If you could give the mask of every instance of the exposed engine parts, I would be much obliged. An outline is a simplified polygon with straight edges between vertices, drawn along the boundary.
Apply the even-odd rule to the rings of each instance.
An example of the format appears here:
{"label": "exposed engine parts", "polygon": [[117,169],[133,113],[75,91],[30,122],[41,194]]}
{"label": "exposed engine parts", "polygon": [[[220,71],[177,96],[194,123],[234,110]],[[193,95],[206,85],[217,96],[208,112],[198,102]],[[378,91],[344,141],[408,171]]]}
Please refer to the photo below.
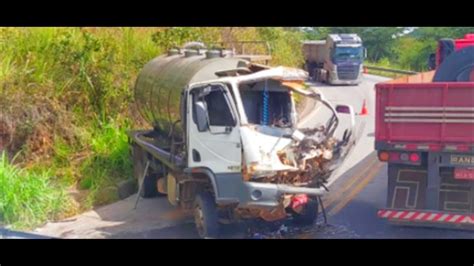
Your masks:
{"label": "exposed engine parts", "polygon": [[279,158],[282,163],[296,168],[298,171],[282,171],[272,176],[262,178],[262,182],[268,182],[280,184],[292,184],[298,186],[306,186],[310,185],[315,186],[325,182],[331,171],[330,167],[334,154],[335,147],[338,142],[334,137],[330,137],[325,134],[326,131],[324,126],[320,126],[315,128],[307,128],[296,131],[293,135],[298,134],[303,138],[294,137],[292,143],[288,148],[277,152]]}

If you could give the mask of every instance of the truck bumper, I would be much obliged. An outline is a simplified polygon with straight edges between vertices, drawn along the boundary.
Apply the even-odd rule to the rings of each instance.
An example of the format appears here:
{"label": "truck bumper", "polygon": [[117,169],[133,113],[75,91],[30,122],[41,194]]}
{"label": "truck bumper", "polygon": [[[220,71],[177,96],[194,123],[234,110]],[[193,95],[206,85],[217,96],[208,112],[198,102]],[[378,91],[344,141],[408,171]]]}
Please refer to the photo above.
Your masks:
{"label": "truck bumper", "polygon": [[329,81],[329,83],[333,85],[357,85],[361,83],[361,79],[353,80],[345,80],[334,79]]}
{"label": "truck bumper", "polygon": [[287,185],[266,183],[248,182],[244,182],[241,175],[236,174],[216,175],[216,203],[220,204],[237,203],[239,208],[273,208],[280,205],[282,196],[285,194],[290,194],[294,195],[299,194],[305,194],[309,196],[320,196],[325,194],[328,192],[323,188],[317,188],[299,187]]}
{"label": "truck bumper", "polygon": [[470,213],[461,213],[421,210],[413,210],[391,209],[382,209],[377,212],[377,216],[380,218],[387,219],[391,223],[397,225],[417,226],[436,227],[455,229],[459,229],[474,230],[474,214]]}

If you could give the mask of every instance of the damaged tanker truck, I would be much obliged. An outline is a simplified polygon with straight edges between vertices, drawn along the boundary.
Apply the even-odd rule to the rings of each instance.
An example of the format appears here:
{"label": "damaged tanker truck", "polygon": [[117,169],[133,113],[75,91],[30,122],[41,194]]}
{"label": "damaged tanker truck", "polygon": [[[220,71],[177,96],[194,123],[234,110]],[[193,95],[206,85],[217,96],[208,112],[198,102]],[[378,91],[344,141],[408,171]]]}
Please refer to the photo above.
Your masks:
{"label": "damaged tanker truck", "polygon": [[[290,217],[303,224],[313,224],[318,214],[318,201],[328,191],[324,184],[333,171],[340,164],[355,142],[353,135],[354,113],[351,106],[341,105],[334,107],[320,95],[304,88],[307,73],[302,70],[283,67],[272,68],[258,63],[269,59],[269,55],[244,55],[228,49],[206,49],[205,45],[193,43],[178,49],[172,49],[166,54],[156,58],[146,64],[138,76],[135,86],[135,101],[142,116],[152,125],[153,129],[129,131],[129,135],[135,176],[139,182],[139,194],[142,198],[165,194],[172,205],[193,211],[197,230],[201,237],[217,237],[219,224],[247,218],[261,218],[267,221],[273,221]],[[313,99],[332,114],[314,128],[297,128],[298,120],[293,96],[294,92]],[[339,139],[334,133],[342,116],[352,121]]]}

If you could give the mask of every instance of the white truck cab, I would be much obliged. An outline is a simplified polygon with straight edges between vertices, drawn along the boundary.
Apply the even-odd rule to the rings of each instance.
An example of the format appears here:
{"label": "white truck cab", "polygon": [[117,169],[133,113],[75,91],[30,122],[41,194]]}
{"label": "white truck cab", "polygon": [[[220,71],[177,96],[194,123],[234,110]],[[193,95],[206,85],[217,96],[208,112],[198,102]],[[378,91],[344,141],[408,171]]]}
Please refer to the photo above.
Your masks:
{"label": "white truck cab", "polygon": [[[153,196],[159,193],[166,194],[171,204],[193,210],[198,231],[202,237],[217,237],[219,221],[258,217],[271,221],[285,218],[289,215],[306,223],[313,223],[317,215],[317,198],[327,192],[324,183],[327,178],[347,154],[354,141],[352,136],[353,124],[347,128],[343,137],[339,140],[333,136],[340,116],[355,117],[352,108],[335,108],[319,95],[305,88],[306,72],[298,69],[262,66],[221,52],[185,50],[180,53],[173,52],[153,60],[144,67],[137,80],[135,91],[135,97],[143,116],[153,124],[153,130],[139,130],[130,132],[136,176],[145,187],[142,196]],[[312,98],[329,109],[332,115],[317,128],[297,129],[298,118],[293,93]],[[338,113],[336,109],[345,110]]]}

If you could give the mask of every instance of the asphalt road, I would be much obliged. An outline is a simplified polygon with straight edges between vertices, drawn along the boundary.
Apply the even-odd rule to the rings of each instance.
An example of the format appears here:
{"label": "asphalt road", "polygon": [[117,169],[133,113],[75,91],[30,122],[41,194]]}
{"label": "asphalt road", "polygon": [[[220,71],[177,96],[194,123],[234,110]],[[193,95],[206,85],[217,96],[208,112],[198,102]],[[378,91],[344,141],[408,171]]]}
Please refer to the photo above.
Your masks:
{"label": "asphalt road", "polygon": [[[296,227],[289,221],[274,223],[264,223],[256,221],[248,221],[236,224],[222,226],[221,238],[474,238],[474,232],[440,229],[389,226],[385,221],[376,217],[376,210],[385,206],[386,188],[386,166],[377,160],[374,150],[374,85],[387,79],[366,74],[363,81],[359,86],[330,86],[322,84],[311,84],[333,104],[351,104],[358,114],[365,99],[369,115],[356,117],[358,139],[356,145],[344,163],[331,178],[329,188],[331,193],[323,199],[326,210],[328,224],[324,224],[323,215],[320,215],[316,225],[305,228]],[[57,223],[49,223],[34,231],[39,234],[64,238],[198,238],[191,215],[173,208],[167,203],[165,198],[141,199],[136,210],[134,208],[136,194],[124,200]],[[301,121],[304,127],[314,126],[321,116],[328,115],[317,105],[314,110]]]}

